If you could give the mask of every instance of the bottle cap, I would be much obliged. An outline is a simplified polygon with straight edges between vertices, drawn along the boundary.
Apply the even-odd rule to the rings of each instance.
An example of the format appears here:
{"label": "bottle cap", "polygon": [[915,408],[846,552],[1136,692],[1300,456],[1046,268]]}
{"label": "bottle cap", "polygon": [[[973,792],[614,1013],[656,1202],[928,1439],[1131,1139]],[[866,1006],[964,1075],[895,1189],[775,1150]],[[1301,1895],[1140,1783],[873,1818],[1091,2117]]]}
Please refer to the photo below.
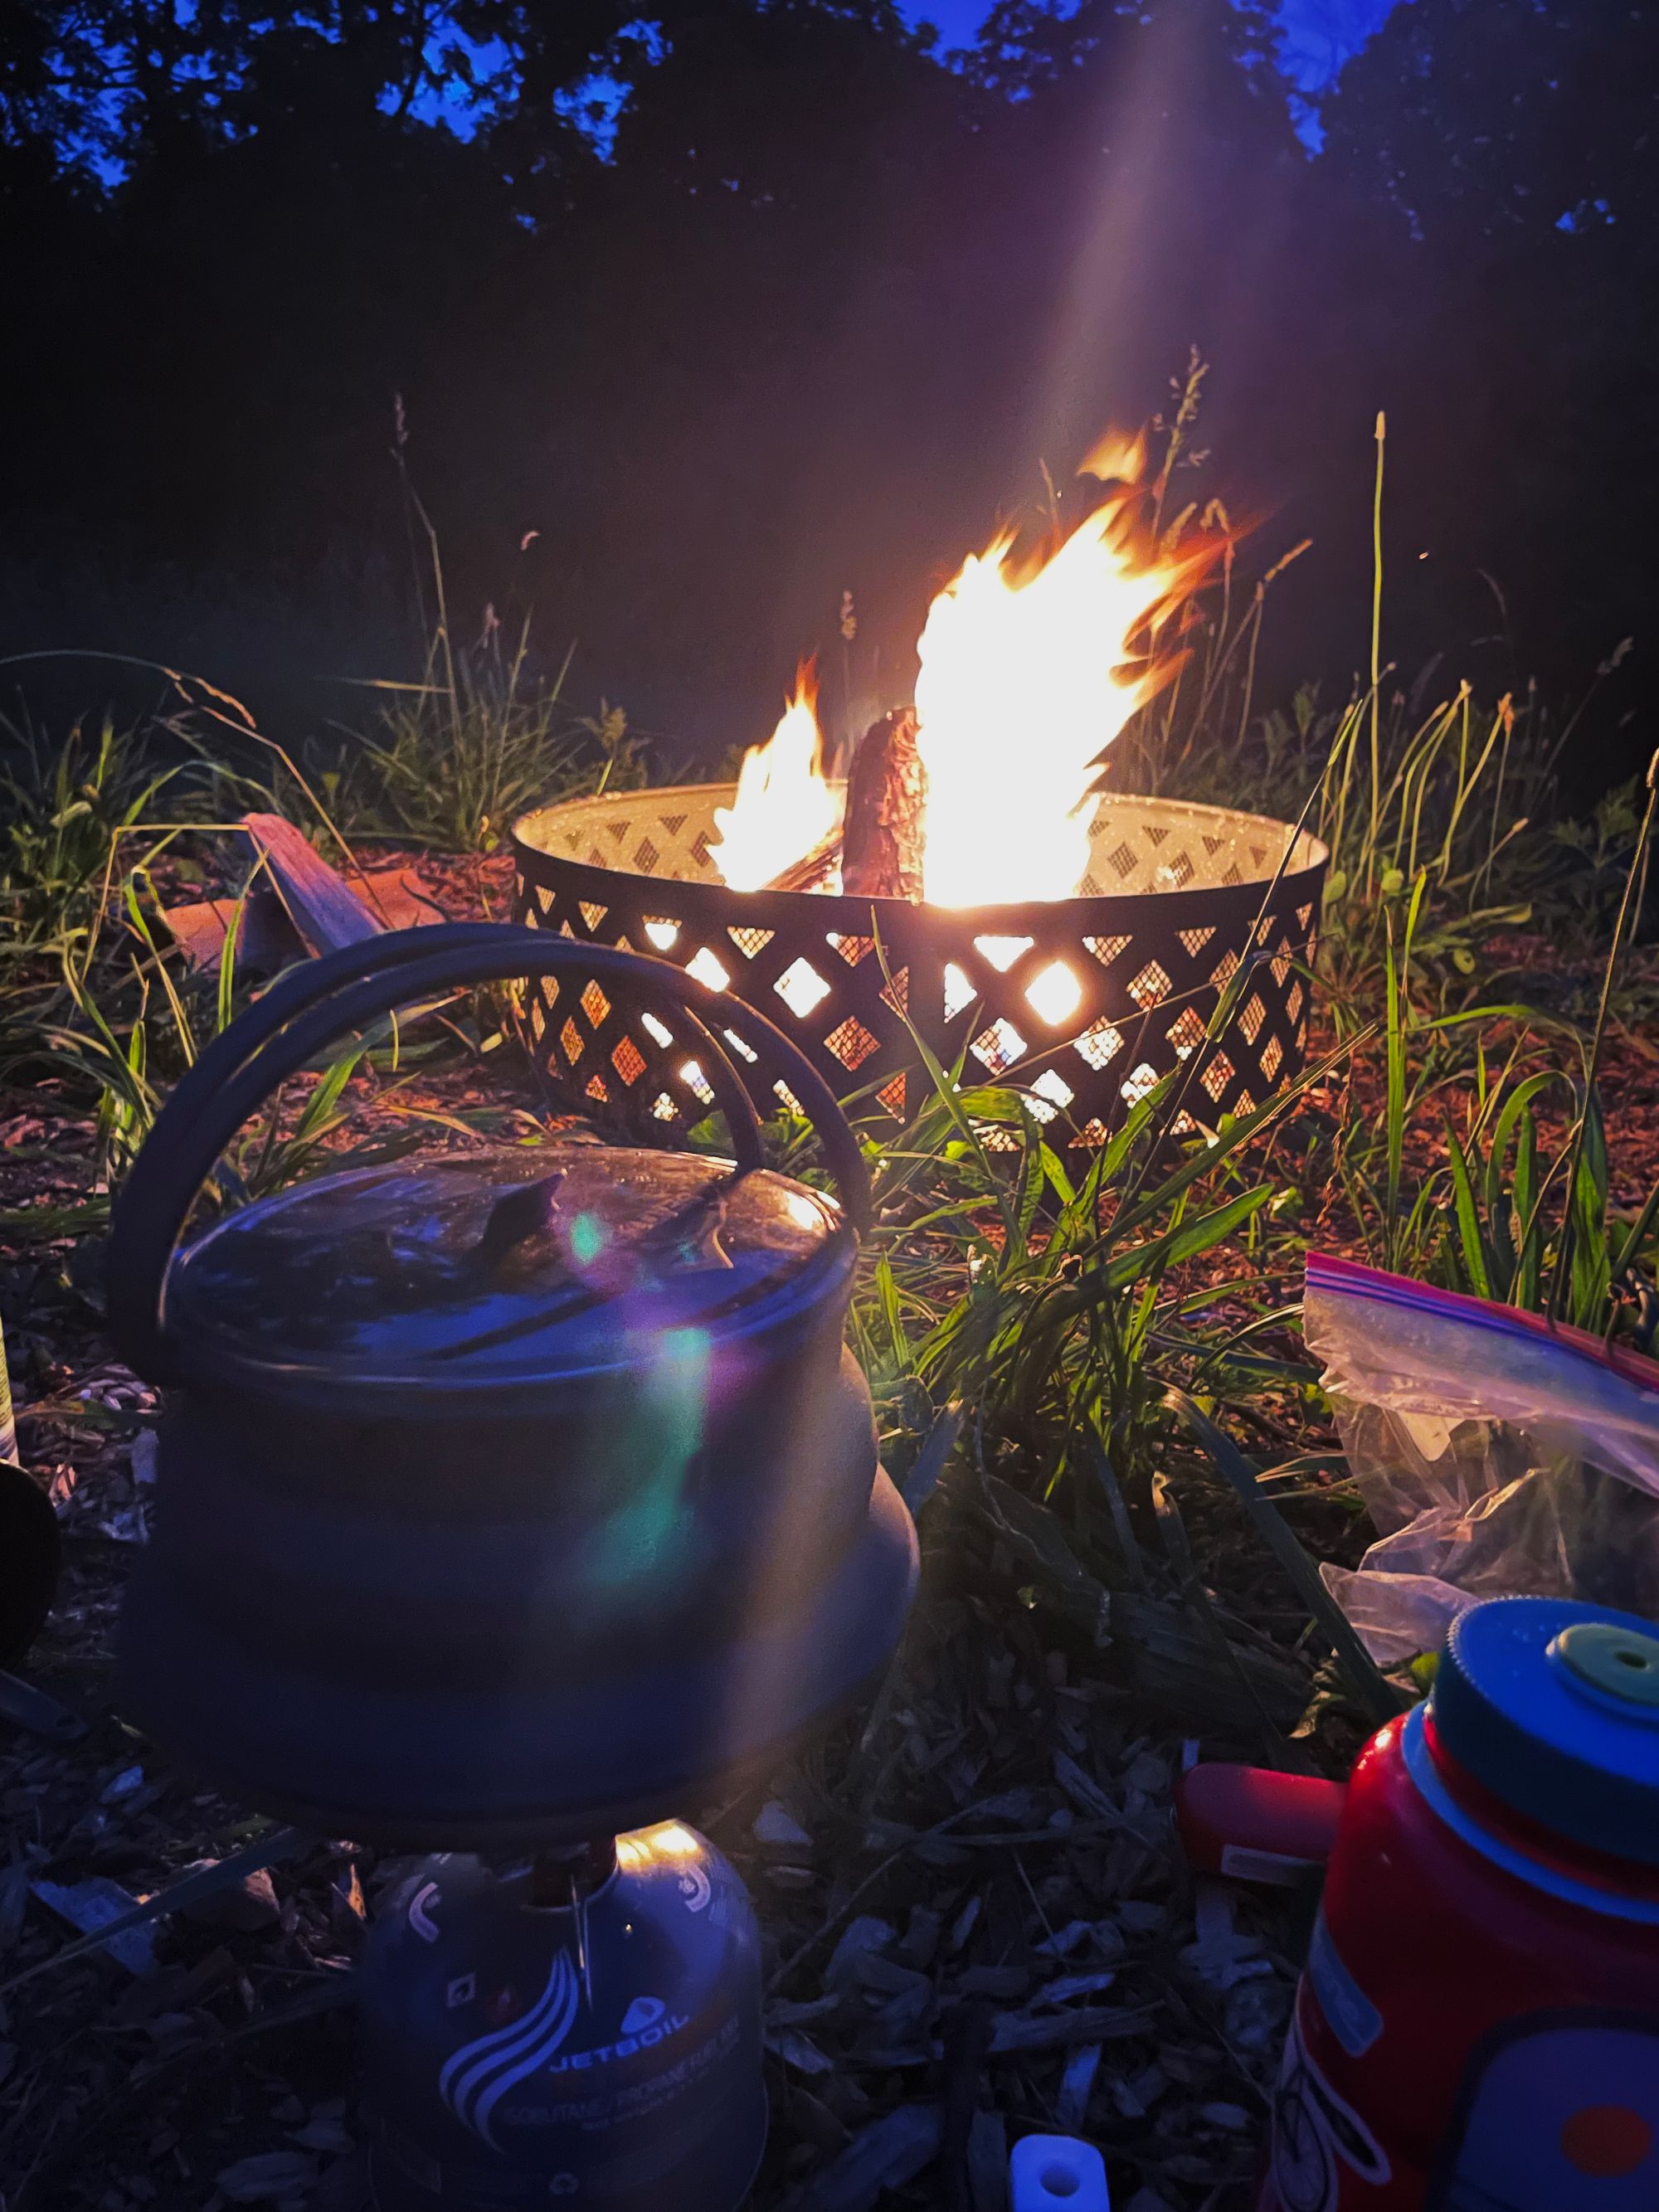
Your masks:
{"label": "bottle cap", "polygon": [[1474,1780],[1518,1814],[1565,1839],[1612,1856],[1659,1867],[1659,1641],[1652,1625],[1637,1617],[1565,1600],[1521,1597],[1480,1603],[1458,1617],[1441,1661],[1430,1704],[1439,1746]]}

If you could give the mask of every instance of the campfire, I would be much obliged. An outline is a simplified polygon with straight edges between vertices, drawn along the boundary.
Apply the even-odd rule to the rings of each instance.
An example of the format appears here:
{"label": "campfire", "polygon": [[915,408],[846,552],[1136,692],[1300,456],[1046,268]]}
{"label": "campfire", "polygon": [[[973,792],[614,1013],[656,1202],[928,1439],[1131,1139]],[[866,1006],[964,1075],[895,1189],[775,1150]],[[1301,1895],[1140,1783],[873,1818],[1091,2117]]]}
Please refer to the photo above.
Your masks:
{"label": "campfire", "polygon": [[[745,756],[736,786],[695,786],[574,802],[528,817],[515,828],[520,918],[580,939],[662,953],[732,1000],[727,1036],[763,1104],[795,1103],[741,1018],[750,1002],[800,1041],[842,1096],[866,1091],[898,1118],[915,1108],[915,1029],[947,1066],[963,1055],[967,1079],[1016,1085],[1045,1120],[1065,1115],[1074,1142],[1092,1146],[1168,1070],[1200,1054],[1188,1115],[1197,1125],[1258,1103],[1303,1062],[1307,1014],[1305,986],[1327,856],[1316,840],[1255,816],[1100,791],[1109,746],[1178,664],[1176,619],[1218,550],[1213,535],[1190,550],[1158,540],[1142,483],[1143,448],[1109,441],[1086,464],[1097,497],[1080,521],[1029,548],[1008,532],[969,559],[933,603],[920,639],[914,702],[883,715],[860,738],[844,776],[833,772],[811,666],[803,667],[775,732]],[[596,979],[543,995],[533,1021],[550,1071],[586,1098],[662,1125],[701,1117],[713,1095],[696,1061],[653,1016],[616,1006]],[[1222,991],[1246,959],[1253,971],[1222,1036],[1207,1034]]]}
{"label": "campfire", "polygon": [[1109,441],[1091,455],[1082,473],[1103,483],[1106,495],[1069,534],[1056,531],[1022,557],[1010,532],[973,556],[934,600],[919,641],[915,706],[883,717],[862,740],[843,791],[827,780],[811,667],[800,671],[794,696],[770,742],[745,757],[732,807],[717,810],[714,865],[731,888],[842,890],[860,896],[902,896],[952,908],[1066,897],[1078,891],[1089,868],[1091,801],[1108,748],[1176,665],[1176,655],[1156,649],[1171,616],[1215,558],[1219,541],[1210,536],[1185,555],[1160,550],[1144,518],[1145,447]]}

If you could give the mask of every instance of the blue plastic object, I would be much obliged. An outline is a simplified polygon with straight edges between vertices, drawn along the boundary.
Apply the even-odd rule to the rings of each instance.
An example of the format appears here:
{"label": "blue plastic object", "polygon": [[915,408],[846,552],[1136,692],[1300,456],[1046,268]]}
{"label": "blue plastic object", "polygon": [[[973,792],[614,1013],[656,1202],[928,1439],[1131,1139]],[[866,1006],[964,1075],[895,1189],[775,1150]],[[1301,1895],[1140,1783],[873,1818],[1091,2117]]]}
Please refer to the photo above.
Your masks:
{"label": "blue plastic object", "polygon": [[1429,1707],[1440,1747],[1473,1779],[1518,1814],[1581,1845],[1644,1864],[1659,1866],[1659,1640],[1654,1625],[1638,1617],[1570,1601],[1522,1597],[1492,1601],[1473,1607],[1455,1621],[1437,1672]]}
{"label": "blue plastic object", "polygon": [[1110,2212],[1108,2183],[1102,2154],[1091,2144],[1072,2136],[1033,2135],[1024,2137],[1015,2146],[1010,2161],[1011,2212]]}

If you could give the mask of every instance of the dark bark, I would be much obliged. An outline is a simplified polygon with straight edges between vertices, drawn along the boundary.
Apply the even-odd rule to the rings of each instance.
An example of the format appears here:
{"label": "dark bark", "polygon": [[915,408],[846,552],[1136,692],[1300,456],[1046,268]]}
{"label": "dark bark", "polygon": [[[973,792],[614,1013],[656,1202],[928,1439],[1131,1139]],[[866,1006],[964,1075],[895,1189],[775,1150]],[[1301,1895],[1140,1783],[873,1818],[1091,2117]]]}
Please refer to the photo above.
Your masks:
{"label": "dark bark", "polygon": [[873,726],[859,747],[849,775],[844,829],[842,889],[846,894],[862,896],[896,896],[919,902],[923,894],[927,777],[917,744],[917,724],[914,710],[906,708],[889,714]]}

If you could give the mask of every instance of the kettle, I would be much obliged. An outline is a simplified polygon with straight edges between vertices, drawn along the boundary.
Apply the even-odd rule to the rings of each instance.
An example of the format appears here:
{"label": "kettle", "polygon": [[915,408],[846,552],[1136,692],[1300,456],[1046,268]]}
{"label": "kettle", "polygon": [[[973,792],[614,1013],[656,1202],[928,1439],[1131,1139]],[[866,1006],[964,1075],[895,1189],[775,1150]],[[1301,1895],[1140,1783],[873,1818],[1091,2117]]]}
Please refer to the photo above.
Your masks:
{"label": "kettle", "polygon": [[[869,1391],[841,1340],[870,1192],[859,1146],[823,1079],[771,1024],[663,961],[482,922],[389,933],[289,971],[202,1054],[165,1104],[115,1208],[106,1272],[112,1330],[126,1360],[168,1394],[159,1439],[154,1532],[130,1583],[119,1638],[130,1710],[162,1741],[242,1801],[325,1832],[422,1850],[582,1839],[659,1820],[732,1772],[771,1761],[855,1698],[896,1645],[917,1573],[915,1528],[878,1460]],[[517,976],[552,988],[574,968],[683,1037],[727,1117],[733,1159],[570,1140],[446,1151],[321,1175],[235,1211],[181,1245],[188,1219],[224,1146],[283,1082],[402,1006]],[[729,1024],[760,1032],[816,1126],[840,1200],[765,1167],[756,1112],[719,1032]]]}

